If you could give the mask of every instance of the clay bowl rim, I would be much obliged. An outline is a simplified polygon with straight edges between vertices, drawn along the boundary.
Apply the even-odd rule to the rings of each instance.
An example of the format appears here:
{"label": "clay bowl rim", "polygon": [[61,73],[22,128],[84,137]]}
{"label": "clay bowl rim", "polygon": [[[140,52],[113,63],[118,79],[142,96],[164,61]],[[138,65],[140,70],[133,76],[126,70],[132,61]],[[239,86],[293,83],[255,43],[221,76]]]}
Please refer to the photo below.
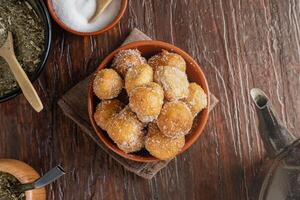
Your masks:
{"label": "clay bowl rim", "polygon": [[128,5],[128,0],[122,0],[122,3],[120,8],[119,13],[112,22],[105,27],[99,30],[91,32],[82,32],[74,30],[63,23],[61,19],[57,16],[52,4],[53,0],[47,0],[47,4],[49,12],[51,16],[58,25],[65,30],[73,34],[81,36],[92,36],[99,35],[110,30],[111,29],[115,27],[124,15]]}
{"label": "clay bowl rim", "polygon": [[[118,155],[130,160],[135,161],[147,163],[148,162],[156,162],[161,160],[150,155],[148,156],[143,156],[132,154],[127,154],[121,150],[104,134],[102,128],[98,127],[93,117],[95,105],[94,100],[95,96],[93,92],[93,81],[96,73],[100,70],[105,68],[112,60],[115,54],[122,50],[127,49],[133,49],[138,48],[142,46],[152,46],[156,48],[165,49],[177,53],[183,57],[187,63],[187,67],[192,67],[197,74],[197,83],[202,82],[201,86],[207,94],[208,101],[208,105],[205,109],[200,112],[202,121],[198,121],[196,126],[190,134],[190,138],[185,144],[182,150],[176,156],[184,152],[192,146],[196,141],[202,133],[207,122],[209,114],[210,95],[208,84],[205,76],[199,64],[187,53],[181,49],[171,44],[165,42],[154,40],[150,40],[146,41],[139,41],[130,43],[120,47],[108,55],[101,63],[95,71],[90,79],[88,90],[88,112],[91,124],[92,124],[93,128],[100,139],[109,149],[118,154]],[[197,120],[201,120],[198,117]]]}
{"label": "clay bowl rim", "polygon": [[[22,183],[26,183],[34,181],[40,177],[39,173],[32,167],[26,163],[19,160],[11,159],[0,159],[0,171],[7,173],[8,173],[14,176]],[[25,192],[25,199],[28,200],[36,200],[34,199],[41,200],[45,200],[46,198],[46,189],[44,188],[38,188],[40,189],[30,190]]]}

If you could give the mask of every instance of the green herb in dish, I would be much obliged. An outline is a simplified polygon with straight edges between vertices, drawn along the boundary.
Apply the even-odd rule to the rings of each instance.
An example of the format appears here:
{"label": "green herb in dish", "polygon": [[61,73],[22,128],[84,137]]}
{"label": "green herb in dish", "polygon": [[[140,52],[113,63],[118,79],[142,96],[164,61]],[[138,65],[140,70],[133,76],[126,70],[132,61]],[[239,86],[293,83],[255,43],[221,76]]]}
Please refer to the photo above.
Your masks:
{"label": "green herb in dish", "polygon": [[0,200],[25,200],[25,193],[17,194],[12,193],[11,188],[16,185],[19,185],[20,183],[14,176],[8,173],[2,172],[0,170]]}
{"label": "green herb in dish", "polygon": [[[0,0],[0,46],[2,46],[6,40],[8,31],[10,31],[13,33],[14,41],[14,47],[15,53],[19,62],[29,77],[36,71],[41,59],[45,46],[45,35],[44,26],[43,22],[29,3],[25,0]],[[1,56],[0,59],[0,97],[18,88],[18,86],[10,70],[8,65]]]}

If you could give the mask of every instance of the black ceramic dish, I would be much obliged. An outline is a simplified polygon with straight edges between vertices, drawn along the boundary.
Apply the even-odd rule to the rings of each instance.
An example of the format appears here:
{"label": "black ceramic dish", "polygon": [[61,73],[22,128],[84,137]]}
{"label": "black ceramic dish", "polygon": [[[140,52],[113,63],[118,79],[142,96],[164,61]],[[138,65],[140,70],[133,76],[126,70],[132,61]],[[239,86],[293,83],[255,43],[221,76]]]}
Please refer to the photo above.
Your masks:
{"label": "black ceramic dish", "polygon": [[[52,35],[52,30],[50,17],[47,8],[44,3],[43,0],[27,0],[34,9],[36,12],[41,18],[43,20],[45,32],[45,47],[40,64],[39,65],[35,71],[29,78],[33,83],[39,76],[44,67],[47,60],[51,45]],[[3,96],[0,96],[0,103],[11,99],[15,97],[21,93],[20,87],[8,93]]]}

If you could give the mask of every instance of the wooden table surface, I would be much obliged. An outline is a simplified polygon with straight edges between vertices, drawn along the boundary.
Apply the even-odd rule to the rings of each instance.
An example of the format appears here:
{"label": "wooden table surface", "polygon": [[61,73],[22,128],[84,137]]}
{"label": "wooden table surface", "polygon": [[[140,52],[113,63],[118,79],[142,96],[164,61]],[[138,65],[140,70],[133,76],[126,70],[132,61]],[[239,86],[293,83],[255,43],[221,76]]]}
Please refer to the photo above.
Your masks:
{"label": "wooden table surface", "polygon": [[[94,37],[80,37],[67,33],[55,24],[53,28],[54,37],[52,49],[45,69],[35,85],[45,106],[44,112],[38,114],[33,111],[22,95],[10,101],[0,105],[0,158],[11,158],[23,160],[42,173],[59,163],[63,164],[69,174],[48,188],[48,199],[54,200],[117,199],[227,199],[231,200],[250,199],[252,184],[266,158],[266,154],[257,129],[257,117],[248,92],[253,87],[263,88],[270,97],[279,115],[288,128],[300,137],[300,16],[300,1],[296,0],[147,0],[129,0],[129,6],[120,24],[112,30],[102,35]],[[185,50],[201,64],[206,75],[212,92],[216,95],[220,102],[210,115],[209,121],[204,133],[191,149],[174,160],[154,178],[150,182],[126,171],[105,153],[69,119],[65,117],[57,104],[58,99],[69,89],[92,72],[106,55],[119,46],[135,26],[153,38],[172,43]]]}

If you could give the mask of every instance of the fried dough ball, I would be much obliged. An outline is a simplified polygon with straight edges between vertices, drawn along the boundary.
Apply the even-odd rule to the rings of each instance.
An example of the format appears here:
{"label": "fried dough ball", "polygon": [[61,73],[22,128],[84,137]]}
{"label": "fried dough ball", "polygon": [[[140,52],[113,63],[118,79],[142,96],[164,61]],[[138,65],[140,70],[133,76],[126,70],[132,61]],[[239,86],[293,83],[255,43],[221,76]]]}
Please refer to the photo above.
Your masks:
{"label": "fried dough ball", "polygon": [[98,105],[94,114],[94,118],[96,123],[101,129],[106,130],[107,128],[107,124],[110,119],[117,114],[124,108],[124,104],[118,100],[116,99],[112,100],[105,100],[98,104]]}
{"label": "fried dough ball", "polygon": [[190,83],[189,88],[189,94],[185,101],[189,107],[193,115],[194,116],[195,116],[202,110],[206,107],[208,103],[207,100],[207,95],[201,87],[201,86],[196,83]]}
{"label": "fried dough ball", "polygon": [[170,101],[172,101],[185,98],[188,96],[188,88],[189,84],[186,73],[181,71],[178,69],[173,67],[167,66],[159,66],[155,72],[154,75],[154,81],[161,85],[163,87],[165,94],[166,99]]}
{"label": "fried dough ball", "polygon": [[112,69],[102,69],[97,73],[93,83],[93,90],[97,97],[103,100],[110,99],[117,97],[121,91],[123,87],[123,81],[122,79],[116,71]]}
{"label": "fried dough ball", "polygon": [[153,81],[153,69],[147,64],[140,64],[142,65],[137,65],[130,68],[127,73],[125,79],[125,87],[128,93],[130,93],[130,91],[136,87]]}
{"label": "fried dough ball", "polygon": [[184,59],[178,54],[169,52],[165,50],[162,50],[162,52],[156,55],[155,55],[148,60],[148,64],[155,70],[157,67],[162,66],[169,66],[177,68],[184,72],[186,71],[186,63]]}
{"label": "fried dough ball", "polygon": [[136,49],[129,49],[127,50],[122,50],[119,52],[118,52],[114,58],[112,66],[122,77],[125,77],[128,70],[130,68],[134,66],[146,63],[146,62],[145,58],[142,57],[140,51]]}
{"label": "fried dough ball", "polygon": [[108,122],[107,127],[107,132],[111,139],[116,143],[118,147],[126,153],[130,153],[133,152],[138,151],[143,148],[144,144],[144,134],[142,130],[143,129],[143,125],[138,119],[135,113],[134,113],[130,110],[128,106],[121,111],[121,112],[116,115]]}
{"label": "fried dough ball", "polygon": [[164,98],[164,94],[163,90],[159,84],[152,82],[145,85],[140,86],[133,89],[129,95],[129,106],[133,112],[135,112],[140,121],[147,123],[157,119],[158,115],[160,114],[163,103]]}
{"label": "fried dough ball", "polygon": [[174,101],[176,102],[169,102],[165,103],[159,116],[157,122],[159,128],[164,135],[171,138],[177,138],[183,136],[189,132],[189,131],[192,127],[193,121],[193,117],[191,112],[187,105],[183,102],[179,101]]}
{"label": "fried dough ball", "polygon": [[153,156],[159,159],[164,160],[168,160],[173,158],[180,152],[183,147],[185,143],[185,137],[181,136],[177,138],[170,138],[163,135],[155,123],[151,123],[148,129],[148,133],[145,140],[145,147],[148,152]]}

